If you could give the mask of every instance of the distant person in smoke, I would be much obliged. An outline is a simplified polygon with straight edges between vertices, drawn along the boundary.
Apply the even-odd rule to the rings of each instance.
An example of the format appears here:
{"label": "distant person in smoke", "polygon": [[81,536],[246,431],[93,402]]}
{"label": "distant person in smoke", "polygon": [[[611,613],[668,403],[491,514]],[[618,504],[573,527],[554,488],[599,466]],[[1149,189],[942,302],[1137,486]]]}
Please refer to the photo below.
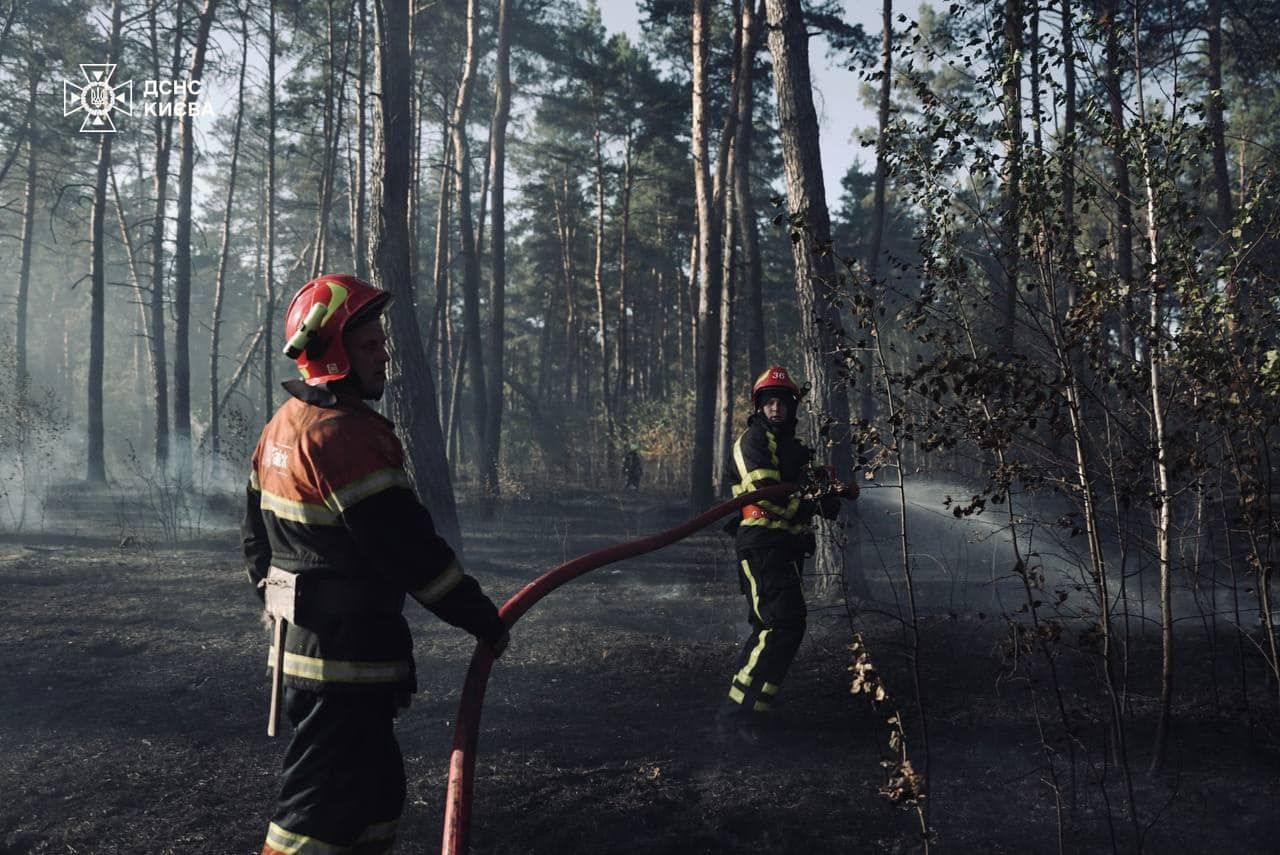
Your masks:
{"label": "distant person in smoke", "polygon": [[[815,501],[792,496],[786,504],[765,501],[745,506],[729,528],[734,531],[740,587],[747,599],[750,631],[739,657],[737,669],[718,717],[721,731],[754,743],[760,740],[759,725],[763,716],[769,711],[804,636],[808,616],[800,577],[805,557],[813,550],[814,540],[810,522],[816,513],[830,519],[838,515],[840,497],[832,494]],[[814,452],[795,436],[801,392],[783,366],[772,366],[759,376],[752,387],[752,411],[746,428],[733,445],[726,473],[735,497],[778,483],[802,483]],[[857,485],[851,485],[842,496],[856,499]]]}
{"label": "distant person in smoke", "polygon": [[267,832],[263,855],[391,852],[406,794],[405,773],[392,722],[416,690],[412,637],[402,610],[407,594],[447,622],[473,634],[500,656],[508,641],[507,629],[493,604],[436,531],[430,514],[412,492],[393,425],[366,403],[382,397],[390,360],[380,314],[392,295],[352,276],[330,275],[308,282],[294,297],[286,313],[287,355],[296,360],[304,379],[284,382],[289,397],[266,426],[253,455],[242,541],[248,574],[276,625],[272,650],[273,688],[283,687],[283,709],[294,729],[284,760],[278,801]]}
{"label": "distant person in smoke", "polygon": [[642,462],[637,449],[633,448],[626,453],[623,462],[623,472],[625,479],[624,489],[639,490],[642,473]]}

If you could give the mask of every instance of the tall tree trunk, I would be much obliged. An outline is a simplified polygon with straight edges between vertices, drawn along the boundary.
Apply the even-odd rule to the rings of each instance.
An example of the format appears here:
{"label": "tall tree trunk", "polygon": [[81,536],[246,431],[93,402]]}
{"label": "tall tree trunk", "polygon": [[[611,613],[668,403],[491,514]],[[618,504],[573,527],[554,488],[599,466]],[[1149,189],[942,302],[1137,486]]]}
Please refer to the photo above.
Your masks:
{"label": "tall tree trunk", "polygon": [[[92,253],[87,408],[87,481],[95,483],[106,483],[105,455],[104,396],[105,339],[105,227],[107,186],[110,170],[113,133],[100,133],[94,197],[90,226],[90,237]],[[112,20],[109,38],[109,63],[117,64],[120,53],[121,0],[114,0],[112,7]]]}
{"label": "tall tree trunk", "polygon": [[741,98],[746,99],[741,111],[734,173],[736,204],[745,261],[745,287],[743,291],[746,302],[748,369],[749,379],[757,377],[767,368],[767,347],[763,308],[763,268],[759,245],[758,220],[751,190],[750,171],[753,147],[754,97],[754,60],[760,44],[761,21],[765,16],[764,0],[753,10],[751,3],[744,0],[742,13],[745,19],[744,28],[748,35],[748,47],[744,54]]}
{"label": "tall tree trunk", "polygon": [[734,415],[733,386],[733,355],[735,331],[733,308],[737,286],[736,225],[746,219],[734,208],[743,178],[737,163],[743,158],[744,141],[751,118],[751,88],[755,30],[752,0],[735,1],[734,10],[737,21],[729,114],[721,149],[718,173],[723,180],[720,198],[721,266],[720,326],[717,353],[717,373],[713,459],[721,465],[713,465],[713,488],[718,495],[723,495],[725,490],[723,461],[727,460],[731,447]]}
{"label": "tall tree trunk", "polygon": [[[447,114],[443,122],[442,137],[444,144],[441,159],[437,213],[434,246],[433,270],[434,302],[431,328],[429,334],[429,353],[435,355],[435,368],[441,378],[449,376],[451,345],[448,334],[450,303],[449,272],[449,203],[451,195],[451,156],[448,142],[450,134]],[[447,417],[448,411],[442,390],[440,410]]]}
{"label": "tall tree trunk", "polygon": [[[184,111],[180,124],[181,144],[178,205],[175,235],[174,307],[175,329],[174,382],[175,417],[174,421],[175,437],[178,444],[177,473],[180,482],[190,484],[192,463],[191,432],[190,324],[192,202],[194,176],[194,117]],[[207,0],[200,15],[188,80],[201,81],[209,33],[219,0]],[[184,101],[189,108],[192,102],[189,92]]]}
{"label": "tall tree trunk", "polygon": [[[713,465],[712,477],[714,493],[720,497],[725,496],[728,486],[724,477],[726,469],[724,463],[731,452],[734,412],[733,389],[733,350],[734,340],[733,305],[736,290],[735,271],[736,254],[735,215],[732,192],[726,192],[722,214],[721,261],[720,327],[716,352],[716,387],[715,418],[713,438]],[[728,168],[733,175],[736,151],[731,148],[728,154]]]}
{"label": "tall tree trunk", "polygon": [[[38,150],[35,134],[34,109],[30,109],[25,127],[25,138],[28,156],[25,180],[23,218],[16,308],[16,366],[15,379],[21,396],[25,397],[29,384],[27,341],[27,321],[30,285],[31,260],[37,201],[36,184],[37,180]],[[32,62],[29,84],[29,104],[33,108],[37,98],[39,81],[45,65],[41,59]]]}
{"label": "tall tree trunk", "polygon": [[[878,104],[876,154],[871,231],[867,252],[868,287],[873,288],[873,299],[882,300],[885,291],[880,282],[880,268],[883,252],[883,239],[887,216],[888,140],[892,88],[893,26],[893,0],[883,0],[882,12],[880,88]],[[859,416],[869,423],[875,416],[874,380],[872,374],[873,360],[867,350],[859,374],[860,399]]]}
{"label": "tall tree trunk", "polygon": [[633,165],[633,131],[628,127],[624,138],[622,182],[620,196],[620,227],[618,257],[618,323],[615,338],[615,378],[614,391],[615,415],[622,424],[626,419],[626,405],[634,385],[630,365],[630,345],[631,325],[628,313],[631,298],[628,292],[631,203],[634,178]]}
{"label": "tall tree trunk", "polygon": [[[324,67],[325,84],[321,168],[318,185],[318,198],[315,249],[309,278],[318,277],[328,269],[329,243],[328,238],[330,216],[340,124],[335,117],[343,112],[340,99],[335,109],[336,90],[345,93],[346,62],[344,57],[342,85],[335,80],[337,63],[333,0],[328,0],[326,7],[326,60]],[[351,38],[348,33],[348,47]]]}
{"label": "tall tree trunk", "polygon": [[492,461],[492,467],[481,470],[494,477],[494,482],[482,485],[488,495],[498,497],[499,487],[496,477],[501,445],[504,381],[506,253],[505,206],[505,146],[512,91],[510,70],[511,28],[510,0],[499,0],[494,114],[491,126],[490,153],[490,170],[492,185],[492,226],[491,233],[492,280],[490,290],[490,318],[486,364],[488,370],[486,418],[483,434],[482,458]]}
{"label": "tall tree trunk", "polygon": [[1021,98],[1022,0],[1004,0],[1002,111],[1004,115],[1003,133],[1005,152],[1002,176],[998,296],[996,301],[998,330],[997,347],[1004,358],[1013,356],[1017,333],[1015,327],[1018,290],[1018,270],[1020,262],[1020,221],[1022,118]]}
{"label": "tall tree trunk", "polygon": [[[1208,124],[1212,142],[1212,154],[1216,206],[1214,226],[1220,235],[1229,235],[1233,227],[1233,201],[1227,165],[1224,113],[1226,107],[1222,79],[1222,23],[1223,15],[1222,0],[1208,0],[1206,11],[1206,27],[1208,38]],[[1226,285],[1228,307],[1227,322],[1232,335],[1236,336],[1238,318],[1248,311],[1248,278],[1229,274]]]}
{"label": "tall tree trunk", "polygon": [[[767,0],[768,40],[773,61],[776,98],[790,212],[806,221],[808,232],[792,244],[796,291],[802,315],[802,341],[807,378],[814,392],[805,424],[808,441],[815,447],[816,462],[833,464],[841,481],[851,478],[852,462],[848,432],[849,413],[847,391],[835,364],[837,332],[842,329],[839,312],[835,304],[837,279],[832,256],[822,249],[830,243],[830,227],[818,141],[818,124],[813,104],[806,29],[800,0]],[[838,579],[842,560],[835,539],[823,531],[814,560],[823,579]],[[818,430],[821,419],[830,419],[831,429],[825,435]]]}
{"label": "tall tree trunk", "polygon": [[421,342],[413,300],[413,283],[409,276],[408,197],[412,132],[409,121],[413,74],[408,30],[409,0],[375,0],[375,72],[380,90],[375,102],[373,182],[374,186],[372,264],[373,283],[397,296],[388,309],[396,377],[389,387],[389,409],[405,440],[408,468],[440,534],[460,553],[463,546],[436,405],[435,383]]}
{"label": "tall tree trunk", "polygon": [[1133,329],[1132,293],[1134,286],[1132,241],[1133,235],[1132,190],[1125,137],[1124,101],[1121,85],[1121,68],[1119,36],[1123,24],[1120,11],[1120,0],[1104,0],[1103,15],[1106,28],[1104,55],[1104,78],[1109,97],[1110,135],[1110,151],[1115,183],[1116,221],[1116,272],[1120,280],[1123,307],[1118,330],[1123,352],[1131,360],[1136,357]]}
{"label": "tall tree trunk", "polygon": [[[172,147],[172,117],[156,116],[154,128],[156,164],[154,172],[155,208],[151,228],[151,284],[149,298],[148,338],[151,354],[155,403],[154,458],[158,469],[164,470],[169,463],[170,440],[168,365],[165,324],[165,262],[164,245],[167,217],[169,166]],[[162,79],[155,6],[148,11],[153,79]],[[180,68],[183,29],[182,12],[185,4],[178,4],[176,10],[174,45],[170,76],[176,77]]]}
{"label": "tall tree trunk", "polygon": [[1138,48],[1138,13],[1134,12],[1136,98],[1140,125],[1139,148],[1146,200],[1146,223],[1148,251],[1149,325],[1146,352],[1149,382],[1151,428],[1155,443],[1155,499],[1158,503],[1154,520],[1159,582],[1161,641],[1162,646],[1159,713],[1150,766],[1152,771],[1159,771],[1164,765],[1171,721],[1173,666],[1173,619],[1171,599],[1172,549],[1172,494],[1170,478],[1163,382],[1164,324],[1161,304],[1164,290],[1161,268],[1160,237],[1157,220],[1155,178],[1152,173],[1155,163],[1150,154],[1151,145],[1143,89],[1144,70]]}
{"label": "tall tree trunk", "polygon": [[358,0],[358,71],[356,104],[357,116],[357,149],[355,155],[355,175],[352,195],[354,200],[352,221],[353,253],[357,277],[365,280],[368,276],[368,239],[365,225],[366,215],[366,198],[367,96],[368,92],[367,67],[367,0]]}
{"label": "tall tree trunk", "polygon": [[[477,66],[478,0],[467,0],[466,11],[467,33],[464,65],[451,120],[455,180],[463,266],[464,342],[467,349],[476,435],[480,438],[487,421],[487,394],[479,303],[480,280],[478,255],[471,203],[469,146],[466,128]],[[483,484],[496,482],[496,462],[485,460],[483,454],[477,455],[479,481]]]}
{"label": "tall tree trunk", "polygon": [[277,51],[276,0],[269,0],[267,62],[268,67],[267,98],[266,171],[265,191],[266,195],[265,252],[263,271],[264,314],[263,355],[263,377],[264,413],[268,419],[275,410],[275,388],[273,372],[277,349],[274,333],[274,321],[276,294],[275,285],[276,169],[275,164],[276,121],[276,57]]}
{"label": "tall tree trunk", "polygon": [[211,322],[209,389],[209,448],[216,456],[220,450],[220,412],[218,392],[218,374],[220,350],[221,315],[225,291],[225,282],[231,239],[231,224],[237,176],[241,136],[244,112],[244,100],[248,50],[248,12],[242,12],[242,59],[239,72],[237,111],[234,123],[230,162],[227,178],[227,199],[222,226],[218,264],[215,280],[214,301]]}
{"label": "tall tree trunk", "polygon": [[593,283],[596,300],[597,341],[599,348],[601,379],[601,394],[606,420],[606,470],[611,476],[616,470],[616,443],[609,356],[609,342],[604,274],[605,214],[605,178],[602,131],[597,123],[592,136],[595,194],[595,213]]}
{"label": "tall tree trunk", "polygon": [[712,181],[709,163],[709,56],[711,45],[711,9],[709,0],[693,0],[692,21],[692,151],[699,246],[697,260],[698,287],[697,334],[695,349],[695,415],[690,487],[691,508],[696,514],[704,510],[714,501],[712,485],[714,415],[720,300],[720,237],[715,220]]}

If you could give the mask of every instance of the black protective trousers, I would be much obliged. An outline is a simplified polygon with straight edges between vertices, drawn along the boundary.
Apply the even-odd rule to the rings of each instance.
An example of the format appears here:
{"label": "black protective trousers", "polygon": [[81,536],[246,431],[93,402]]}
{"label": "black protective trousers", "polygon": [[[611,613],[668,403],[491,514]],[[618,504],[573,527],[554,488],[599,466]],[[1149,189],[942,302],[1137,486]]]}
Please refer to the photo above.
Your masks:
{"label": "black protective trousers", "polygon": [[803,554],[794,549],[764,547],[737,550],[740,585],[748,601],[748,619],[751,629],[738,660],[737,671],[733,678],[728,697],[730,708],[747,715],[767,711],[776,695],[804,636],[807,616],[801,581]]}
{"label": "black protective trousers", "polygon": [[284,759],[280,793],[266,842],[277,851],[374,853],[390,852],[407,791],[402,756],[394,734],[394,720],[400,707],[396,693],[318,693],[286,687],[284,709],[295,730]]}

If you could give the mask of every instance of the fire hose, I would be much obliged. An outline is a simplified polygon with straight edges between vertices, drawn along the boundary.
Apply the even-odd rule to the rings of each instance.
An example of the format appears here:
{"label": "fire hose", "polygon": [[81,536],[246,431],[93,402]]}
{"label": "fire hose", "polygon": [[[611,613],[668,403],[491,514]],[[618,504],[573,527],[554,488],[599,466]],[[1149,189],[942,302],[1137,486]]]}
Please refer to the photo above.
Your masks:
{"label": "fire hose", "polygon": [[[783,483],[770,486],[726,501],[679,525],[662,532],[597,550],[559,565],[526,585],[500,608],[499,613],[509,628],[535,604],[552,591],[569,581],[608,564],[642,555],[683,539],[732,512],[759,501],[783,499],[799,489],[796,485]],[[494,658],[488,645],[478,644],[472,658],[461,695],[450,759],[441,855],[460,855],[469,851],[470,819],[474,779],[474,769],[482,705]]]}

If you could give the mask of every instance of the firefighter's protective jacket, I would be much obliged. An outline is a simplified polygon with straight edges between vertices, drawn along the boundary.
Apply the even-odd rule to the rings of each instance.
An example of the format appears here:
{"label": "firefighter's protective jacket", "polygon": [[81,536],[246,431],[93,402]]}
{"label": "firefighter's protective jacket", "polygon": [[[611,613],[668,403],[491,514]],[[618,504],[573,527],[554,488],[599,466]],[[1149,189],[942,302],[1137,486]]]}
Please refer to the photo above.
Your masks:
{"label": "firefighter's protective jacket", "polygon": [[[812,458],[812,451],[794,436],[794,420],[785,425],[772,425],[762,414],[756,413],[749,418],[747,428],[734,443],[728,464],[728,475],[733,497],[781,482],[798,483],[803,482],[805,468]],[[740,549],[771,546],[802,549],[810,538],[808,525],[814,514],[814,502],[793,495],[787,503],[763,501],[744,508],[737,528],[736,546]]]}
{"label": "firefighter's protective jacket", "polygon": [[291,395],[265,427],[253,456],[242,537],[249,578],[259,590],[271,567],[298,574],[298,612],[286,635],[283,679],[286,685],[314,691],[417,691],[411,635],[401,609],[408,593],[439,617],[486,640],[497,640],[506,630],[493,604],[463,571],[451,547],[436,533],[430,514],[412,492],[404,466],[402,449],[391,422],[361,402],[340,401],[326,389],[292,381],[283,384]]}

